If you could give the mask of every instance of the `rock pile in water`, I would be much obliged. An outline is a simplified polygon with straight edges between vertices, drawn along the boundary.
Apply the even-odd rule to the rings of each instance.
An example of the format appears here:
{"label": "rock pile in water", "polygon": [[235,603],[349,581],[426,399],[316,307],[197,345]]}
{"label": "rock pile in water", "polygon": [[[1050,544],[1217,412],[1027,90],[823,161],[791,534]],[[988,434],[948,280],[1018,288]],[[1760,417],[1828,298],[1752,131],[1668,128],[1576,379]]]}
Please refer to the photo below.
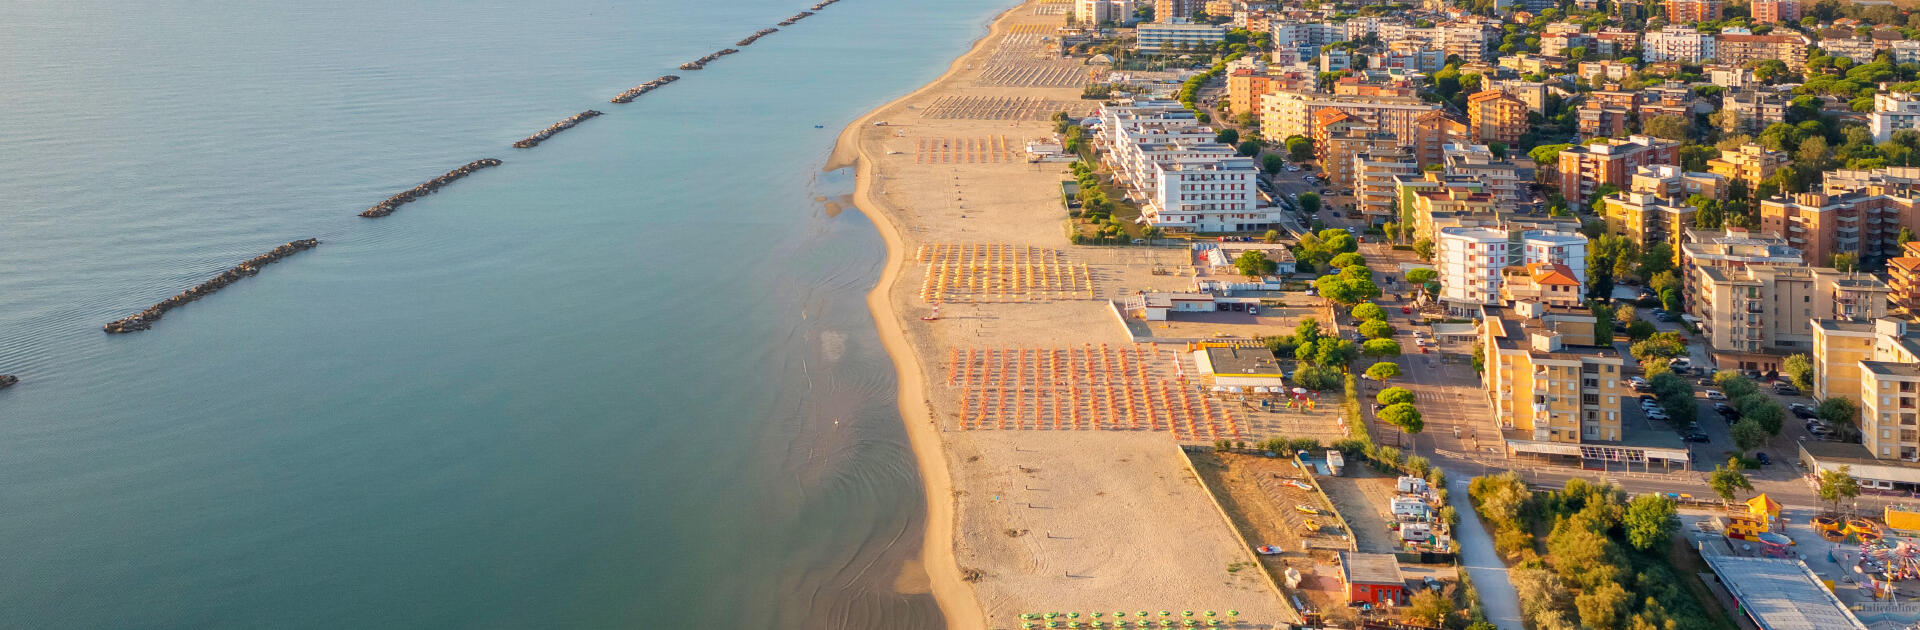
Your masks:
{"label": "rock pile in water", "polygon": [[790,26],[805,18],[815,14],[811,11],[801,11],[795,15],[779,22],[778,23],[779,26]]}
{"label": "rock pile in water", "polygon": [[748,46],[763,37],[778,31],[780,29],[774,28],[765,28],[737,42],[736,45],[741,46]]}
{"label": "rock pile in water", "polygon": [[727,48],[704,56],[694,61],[680,65],[680,69],[685,70],[699,70],[704,68],[707,64],[724,56],[741,52],[737,49],[733,48]]}
{"label": "rock pile in water", "polygon": [[602,115],[602,112],[595,110],[588,110],[562,120],[532,135],[513,144],[514,148],[532,148],[561,131],[568,129],[585,120]]}
{"label": "rock pile in water", "polygon": [[610,102],[619,104],[630,103],[638,97],[665,85],[681,79],[676,75],[666,75],[647,82],[628,90],[613,98]]}
{"label": "rock pile in water", "polygon": [[129,333],[148,329],[168,311],[219,291],[240,279],[254,275],[267,265],[277,262],[293,254],[313,248],[319,244],[318,239],[305,239],[290,242],[240,264],[194,287],[166,299],[136,314],[109,323],[104,326],[105,332],[112,334]]}
{"label": "rock pile in water", "polygon": [[13,375],[7,374],[0,374],[0,389],[5,389],[19,383],[19,378]]}
{"label": "rock pile in water", "polygon": [[374,218],[384,217],[393,213],[400,206],[428,195],[451,183],[480,170],[502,164],[500,159],[486,158],[471,162],[413,188],[390,197],[376,204],[360,214],[361,217]]}
{"label": "rock pile in water", "polygon": [[824,0],[812,6],[812,10],[817,11],[822,9],[840,0]]}

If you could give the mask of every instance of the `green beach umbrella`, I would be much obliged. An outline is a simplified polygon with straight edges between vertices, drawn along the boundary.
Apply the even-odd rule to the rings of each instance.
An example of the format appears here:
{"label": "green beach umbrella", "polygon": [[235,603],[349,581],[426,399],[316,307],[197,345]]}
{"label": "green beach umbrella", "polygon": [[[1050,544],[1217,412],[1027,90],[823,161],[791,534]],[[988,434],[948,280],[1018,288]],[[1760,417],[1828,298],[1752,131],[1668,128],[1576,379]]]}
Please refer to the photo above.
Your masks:
{"label": "green beach umbrella", "polygon": [[1217,612],[1210,610],[1206,610],[1208,611],[1204,611],[1204,615],[1208,617],[1215,617]]}
{"label": "green beach umbrella", "polygon": [[1105,628],[1105,623],[1097,620],[1090,623],[1090,627],[1095,628]]}
{"label": "green beach umbrella", "polygon": [[1186,617],[1193,617],[1195,613],[1190,610],[1185,610],[1182,614]]}
{"label": "green beach umbrella", "polygon": [[1037,624],[1033,622],[1029,621],[1030,622],[1024,622],[1022,625],[1023,628],[1031,630],[1031,629],[1036,628]]}
{"label": "green beach umbrella", "polygon": [[1171,616],[1171,612],[1167,610],[1162,610],[1159,614],[1163,617]]}
{"label": "green beach umbrella", "polygon": [[1058,613],[1052,612],[1048,612],[1043,615],[1047,619],[1053,619],[1058,616]]}
{"label": "green beach umbrella", "polygon": [[1149,616],[1149,612],[1145,610],[1142,610],[1137,613],[1139,617],[1145,618]]}
{"label": "green beach umbrella", "polygon": [[1231,609],[1226,612],[1230,616],[1236,617],[1239,615],[1239,611]]}
{"label": "green beach umbrella", "polygon": [[1104,613],[1096,611],[1089,613],[1090,617],[1097,619],[1102,617]]}
{"label": "green beach umbrella", "polygon": [[1080,617],[1080,613],[1076,612],[1070,612],[1066,614],[1070,618],[1076,619]]}

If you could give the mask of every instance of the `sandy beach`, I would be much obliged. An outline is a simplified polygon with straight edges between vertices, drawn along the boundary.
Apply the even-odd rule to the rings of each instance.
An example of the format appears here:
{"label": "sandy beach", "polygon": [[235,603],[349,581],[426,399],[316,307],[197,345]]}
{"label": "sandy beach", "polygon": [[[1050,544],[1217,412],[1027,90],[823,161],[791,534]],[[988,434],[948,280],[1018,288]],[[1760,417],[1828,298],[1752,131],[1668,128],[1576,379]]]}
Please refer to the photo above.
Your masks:
{"label": "sandy beach", "polygon": [[[1107,302],[1140,289],[1181,289],[1179,275],[1155,275],[1155,268],[1186,264],[1184,249],[1068,245],[1058,185],[1068,177],[1066,163],[1028,163],[1024,143],[1050,136],[1053,111],[1088,115],[1098,102],[1080,99],[1080,85],[1089,74],[1106,70],[1048,54],[1043,39],[1064,21],[1063,3],[1028,2],[999,15],[986,36],[937,80],[854,121],[841,135],[828,168],[856,167],[855,203],[876,225],[888,244],[888,263],[868,302],[900,378],[899,401],[929,500],[922,559],[928,586],[953,629],[1018,628],[1022,612],[1239,611],[1240,627],[1264,627],[1298,618],[1257,571],[1242,570],[1251,558],[1180,453],[1180,441],[1208,436],[1205,426],[1100,414],[1101,394],[1110,409],[1160,392],[1125,379],[1179,370],[1180,347],[1135,347]],[[1122,355],[1117,386],[1091,388],[1092,401],[1075,396],[1015,403],[988,422],[980,392],[960,383],[954,358],[972,350],[1006,352],[1059,374],[1058,358],[1105,376],[1113,357]],[[1015,288],[969,290],[969,269],[1010,268]],[[936,301],[922,289],[945,279],[959,284]],[[1074,364],[1075,357],[1103,358]]]}

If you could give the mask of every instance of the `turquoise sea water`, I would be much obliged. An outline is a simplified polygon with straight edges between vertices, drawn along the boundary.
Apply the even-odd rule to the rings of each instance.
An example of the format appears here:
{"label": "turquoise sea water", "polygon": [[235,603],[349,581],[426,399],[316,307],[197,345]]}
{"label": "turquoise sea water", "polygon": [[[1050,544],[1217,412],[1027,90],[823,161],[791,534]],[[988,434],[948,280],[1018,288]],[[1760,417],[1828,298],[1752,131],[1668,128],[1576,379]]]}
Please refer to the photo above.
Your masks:
{"label": "turquoise sea water", "polygon": [[[917,553],[924,499],[893,403],[893,376],[862,300],[883,264],[883,246],[864,217],[831,203],[852,188],[847,174],[819,172],[836,132],[856,115],[936,77],[1008,1],[845,0],[696,73],[673,68],[799,11],[812,2],[658,0],[267,3],[235,0],[11,0],[0,11],[0,365],[24,380],[0,398],[0,628],[564,627],[913,628],[939,624],[932,598],[894,590],[902,565]],[[108,337],[99,327],[286,241],[313,236],[324,243],[168,316],[146,333]],[[481,156],[507,160],[383,220],[353,216],[380,199]],[[608,112],[529,151],[510,142],[588,107]],[[671,71],[687,78],[626,106],[605,101],[622,90]]]}

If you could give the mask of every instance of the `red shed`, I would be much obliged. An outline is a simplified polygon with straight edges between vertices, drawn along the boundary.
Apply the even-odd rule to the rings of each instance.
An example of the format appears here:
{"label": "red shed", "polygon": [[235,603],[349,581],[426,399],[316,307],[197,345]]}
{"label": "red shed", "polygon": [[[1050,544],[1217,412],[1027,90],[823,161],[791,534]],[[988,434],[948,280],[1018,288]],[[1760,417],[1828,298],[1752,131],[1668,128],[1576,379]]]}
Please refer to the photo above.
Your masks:
{"label": "red shed", "polygon": [[1409,599],[1397,560],[1392,554],[1369,554],[1342,552],[1340,556],[1342,580],[1346,588],[1350,602],[1362,602],[1381,605],[1405,605]]}

